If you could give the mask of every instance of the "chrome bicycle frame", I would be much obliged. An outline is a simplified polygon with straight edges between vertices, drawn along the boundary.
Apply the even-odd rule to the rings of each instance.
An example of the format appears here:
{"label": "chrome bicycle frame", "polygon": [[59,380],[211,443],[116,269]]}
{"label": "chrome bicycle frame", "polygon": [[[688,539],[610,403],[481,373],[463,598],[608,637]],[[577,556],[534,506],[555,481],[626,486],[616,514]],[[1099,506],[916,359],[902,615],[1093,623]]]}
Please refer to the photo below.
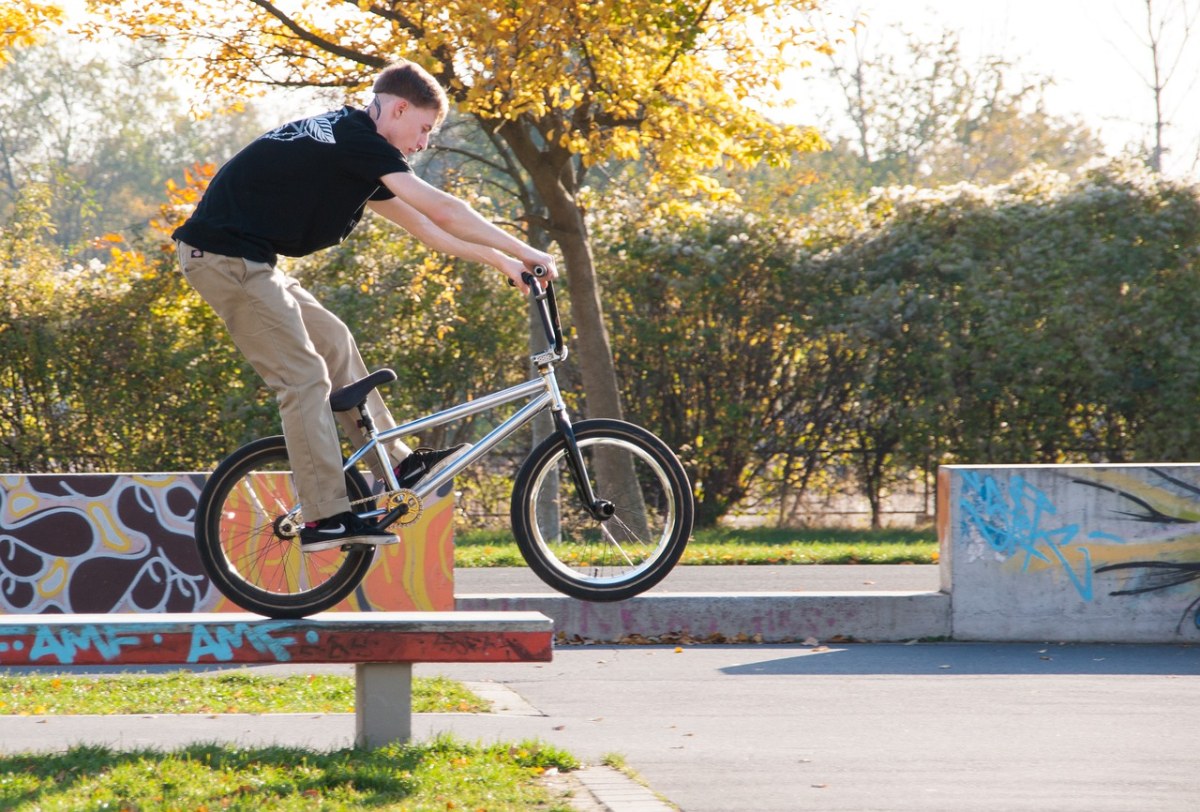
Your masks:
{"label": "chrome bicycle frame", "polygon": [[[515,413],[495,427],[468,451],[434,476],[421,480],[412,492],[422,501],[528,423],[542,410],[551,409],[556,429],[566,442],[570,467],[586,509],[601,521],[614,515],[611,503],[596,498],[574,435],[554,370],[554,363],[565,359],[567,352],[561,329],[553,287],[527,275],[526,281],[533,290],[535,302],[550,345],[546,350],[532,356],[540,377],[380,432],[376,431],[367,414],[363,417],[368,430],[368,440],[347,459],[343,469],[348,469],[373,453],[385,475],[387,491],[398,491],[399,485],[387,454],[382,444],[523,400],[529,401]],[[382,527],[390,525],[406,512],[407,506],[402,504],[389,510],[381,508],[361,515],[378,519]]]}
{"label": "chrome bicycle frame", "polygon": [[387,455],[382,444],[402,437],[447,424],[515,402],[528,399],[528,403],[494,428],[465,454],[434,476],[422,480],[413,491],[418,498],[422,500],[521,428],[546,407],[559,410],[564,408],[553,369],[546,369],[541,377],[375,434],[346,461],[344,468],[350,468],[372,452],[376,454],[385,473],[389,490],[397,490],[399,486]]}

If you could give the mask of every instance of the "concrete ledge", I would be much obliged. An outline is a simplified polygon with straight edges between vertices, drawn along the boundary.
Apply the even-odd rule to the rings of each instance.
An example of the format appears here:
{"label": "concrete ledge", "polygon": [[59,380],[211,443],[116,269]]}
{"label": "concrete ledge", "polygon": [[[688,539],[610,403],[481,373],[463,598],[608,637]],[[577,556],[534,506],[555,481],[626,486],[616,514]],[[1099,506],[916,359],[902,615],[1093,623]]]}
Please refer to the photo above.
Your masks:
{"label": "concrete ledge", "polygon": [[456,601],[458,611],[534,611],[552,618],[556,633],[569,639],[577,637],[598,642],[616,642],[634,635],[650,637],[683,633],[702,641],[718,635],[728,638],[760,636],[762,642],[798,642],[813,638],[823,641],[839,637],[868,641],[905,641],[920,638],[948,638],[951,634],[951,595],[941,592],[878,592],[768,593],[713,594],[709,593],[676,593],[642,596],[618,603],[589,603],[558,595],[535,594],[506,596],[482,595],[459,595]]}
{"label": "concrete ledge", "polygon": [[0,666],[46,666],[212,664],[478,662],[551,661],[552,625],[546,617],[531,613],[398,612],[328,613],[296,620],[270,620],[253,614],[215,614],[0,615]]}
{"label": "concrete ledge", "polygon": [[[218,612],[240,613],[244,610],[223,596],[207,578],[196,550],[193,519],[207,473],[106,473],[102,474],[3,474],[0,482],[0,614],[134,614]],[[404,528],[404,543],[380,548],[362,586],[333,609],[338,612],[447,611],[453,608],[453,530],[454,500],[449,486],[436,500],[429,500],[416,522]],[[264,566],[284,567],[281,560]]]}
{"label": "concrete ledge", "polygon": [[942,466],[938,478],[938,527],[942,589],[953,589],[953,636],[955,640],[1162,643],[1200,643],[1200,532],[1200,463],[1012,466]]}
{"label": "concrete ledge", "polygon": [[370,749],[411,738],[412,663],[451,663],[551,662],[553,626],[548,618],[536,613],[398,612],[392,613],[327,613],[311,619],[271,620],[248,614],[52,615],[0,616],[0,666],[85,667],[89,666],[230,665],[354,663],[356,675],[356,744]]}

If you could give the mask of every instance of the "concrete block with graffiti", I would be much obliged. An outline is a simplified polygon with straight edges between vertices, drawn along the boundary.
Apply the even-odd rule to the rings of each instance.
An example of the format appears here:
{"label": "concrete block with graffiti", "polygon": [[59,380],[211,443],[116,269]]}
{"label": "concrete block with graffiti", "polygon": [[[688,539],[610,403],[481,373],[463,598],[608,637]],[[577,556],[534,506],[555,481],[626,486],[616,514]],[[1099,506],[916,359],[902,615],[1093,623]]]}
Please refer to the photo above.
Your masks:
{"label": "concrete block with graffiti", "polygon": [[[223,597],[205,578],[193,541],[194,511],[205,476],[198,474],[158,473],[154,474],[0,475],[0,614],[243,611]],[[403,543],[381,548],[363,586],[334,611],[372,611],[453,610],[453,498],[448,492],[423,511],[420,519],[403,531]]]}
{"label": "concrete block with graffiti", "polygon": [[950,591],[954,639],[1002,641],[1200,642],[1200,465],[946,466],[939,471],[938,523],[943,591]]}

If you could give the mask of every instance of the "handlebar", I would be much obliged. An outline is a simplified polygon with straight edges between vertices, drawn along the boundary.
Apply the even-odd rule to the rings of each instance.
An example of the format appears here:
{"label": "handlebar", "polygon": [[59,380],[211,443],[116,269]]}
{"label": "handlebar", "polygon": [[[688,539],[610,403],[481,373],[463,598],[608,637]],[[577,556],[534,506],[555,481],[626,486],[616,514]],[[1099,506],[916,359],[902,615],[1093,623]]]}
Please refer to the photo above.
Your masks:
{"label": "handlebar", "polygon": [[542,278],[546,276],[548,270],[542,266],[534,266],[532,272],[523,272],[522,279],[530,290],[531,302],[535,307],[550,346],[545,353],[535,355],[534,360],[539,364],[548,361],[562,361],[566,356],[566,350],[553,283],[547,278],[543,283]]}
{"label": "handlebar", "polygon": [[[560,361],[566,358],[567,353],[560,322],[556,298],[551,280],[547,279],[543,285],[541,281],[548,273],[548,269],[541,265],[534,265],[531,270],[522,272],[521,279],[530,290],[531,301],[538,309],[538,314],[550,346],[544,353],[535,354],[533,361],[537,364]],[[509,278],[508,285],[515,287],[513,280]]]}
{"label": "handlebar", "polygon": [[[521,277],[524,282],[529,286],[530,279],[534,277],[541,278],[547,275],[548,271],[544,266],[536,265],[532,269],[532,273],[528,271],[522,272]],[[512,287],[516,286],[514,281],[512,279],[508,279],[508,285]]]}

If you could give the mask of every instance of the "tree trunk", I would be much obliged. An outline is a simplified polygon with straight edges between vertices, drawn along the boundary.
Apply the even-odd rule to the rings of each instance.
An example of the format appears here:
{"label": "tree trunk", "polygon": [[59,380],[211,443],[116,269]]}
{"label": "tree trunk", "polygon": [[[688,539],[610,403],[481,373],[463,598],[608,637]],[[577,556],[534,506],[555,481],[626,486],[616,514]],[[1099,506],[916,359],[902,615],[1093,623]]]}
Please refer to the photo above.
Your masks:
{"label": "tree trunk", "polygon": [[[601,297],[583,211],[577,200],[578,181],[570,155],[559,153],[561,160],[555,161],[534,143],[528,130],[511,121],[500,128],[499,133],[530,177],[538,196],[547,209],[545,232],[558,244],[563,256],[565,273],[571,296],[571,310],[577,330],[572,340],[584,388],[586,417],[623,419],[623,411],[609,337],[603,314]],[[621,483],[637,483],[632,460],[624,454],[602,454],[594,458],[594,477],[599,499],[625,492],[623,512],[635,531],[645,538],[650,528],[639,520],[646,515],[640,491],[621,487]]]}
{"label": "tree trunk", "polygon": [[558,217],[551,216],[555,237],[562,252],[571,299],[571,311],[576,329],[573,339],[573,348],[577,354],[586,400],[586,414],[590,417],[622,418],[623,412],[609,337],[603,314],[599,285],[582,215],[572,202],[566,223],[560,223]]}
{"label": "tree trunk", "polygon": [[577,357],[586,399],[586,414],[590,417],[622,418],[623,414],[609,337],[603,316],[600,293],[583,213],[577,201],[577,179],[568,155],[561,164],[551,159],[532,142],[527,130],[518,123],[510,122],[501,127],[500,134],[529,176],[547,213],[545,230],[558,245],[563,255],[564,271],[571,294],[571,310],[577,330],[572,347]]}

